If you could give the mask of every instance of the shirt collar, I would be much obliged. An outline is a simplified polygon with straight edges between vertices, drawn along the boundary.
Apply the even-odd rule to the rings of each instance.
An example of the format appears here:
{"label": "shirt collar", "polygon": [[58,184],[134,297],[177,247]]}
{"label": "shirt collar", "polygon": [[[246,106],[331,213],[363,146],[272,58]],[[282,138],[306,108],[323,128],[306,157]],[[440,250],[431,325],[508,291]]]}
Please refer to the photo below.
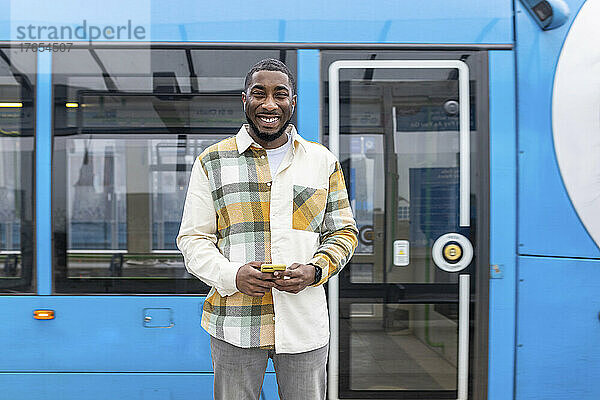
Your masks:
{"label": "shirt collar", "polygon": [[[254,141],[248,132],[249,126],[248,124],[244,124],[240,129],[235,137],[237,148],[240,155],[253,145],[260,148],[261,146],[254,142]],[[290,124],[287,129],[287,133],[289,133],[291,137],[295,148],[297,144],[302,145],[300,146],[305,147],[306,140],[299,135],[294,125]]]}

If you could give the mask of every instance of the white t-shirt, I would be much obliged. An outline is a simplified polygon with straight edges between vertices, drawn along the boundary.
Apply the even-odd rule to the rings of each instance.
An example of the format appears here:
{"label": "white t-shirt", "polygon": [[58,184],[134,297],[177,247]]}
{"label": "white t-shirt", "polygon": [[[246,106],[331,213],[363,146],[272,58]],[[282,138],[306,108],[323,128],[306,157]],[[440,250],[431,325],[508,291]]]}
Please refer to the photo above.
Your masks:
{"label": "white t-shirt", "polygon": [[271,173],[271,177],[274,178],[279,167],[291,145],[291,140],[288,134],[288,139],[286,143],[278,148],[272,149],[265,149],[267,154],[270,169]]}

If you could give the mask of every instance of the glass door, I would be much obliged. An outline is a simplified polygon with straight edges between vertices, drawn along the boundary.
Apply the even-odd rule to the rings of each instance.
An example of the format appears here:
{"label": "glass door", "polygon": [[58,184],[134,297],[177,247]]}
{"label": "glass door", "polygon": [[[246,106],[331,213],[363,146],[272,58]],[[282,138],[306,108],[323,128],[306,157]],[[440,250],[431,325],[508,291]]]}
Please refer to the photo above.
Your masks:
{"label": "glass door", "polygon": [[471,204],[479,186],[471,183],[472,157],[479,157],[472,149],[472,111],[468,65],[462,60],[371,60],[337,60],[329,66],[329,147],[340,159],[347,179],[349,194],[359,230],[359,245],[351,262],[329,286],[329,295],[332,337],[329,376],[329,399],[372,398],[467,399],[469,391],[470,330],[473,322],[472,304],[476,287],[474,276],[477,270],[474,256],[476,217],[476,204]]}

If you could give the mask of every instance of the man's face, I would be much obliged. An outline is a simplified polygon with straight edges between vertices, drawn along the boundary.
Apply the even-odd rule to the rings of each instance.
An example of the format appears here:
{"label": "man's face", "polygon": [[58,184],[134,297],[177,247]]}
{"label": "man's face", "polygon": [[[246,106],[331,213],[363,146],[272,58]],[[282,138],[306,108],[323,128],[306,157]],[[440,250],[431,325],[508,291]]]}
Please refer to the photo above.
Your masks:
{"label": "man's face", "polygon": [[242,101],[245,106],[245,110],[246,118],[254,135],[265,142],[272,142],[280,137],[285,131],[293,114],[294,108],[296,104],[296,96],[292,94],[292,89],[287,75],[283,72],[262,70],[254,73],[249,86],[247,92],[242,93]]}

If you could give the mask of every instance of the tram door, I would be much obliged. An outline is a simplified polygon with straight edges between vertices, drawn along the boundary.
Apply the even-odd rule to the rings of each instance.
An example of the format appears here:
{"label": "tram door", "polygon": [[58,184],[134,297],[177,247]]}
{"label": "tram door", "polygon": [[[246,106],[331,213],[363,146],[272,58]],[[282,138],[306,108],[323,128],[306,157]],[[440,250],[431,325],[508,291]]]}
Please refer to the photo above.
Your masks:
{"label": "tram door", "polygon": [[475,293],[477,289],[476,240],[478,183],[471,180],[471,170],[477,168],[477,150],[470,91],[469,66],[461,60],[337,60],[329,66],[329,144],[342,163],[360,236],[355,255],[349,264],[329,287],[332,334],[332,346],[329,375],[329,399],[371,398],[468,399],[470,390],[470,340],[473,336]]}

